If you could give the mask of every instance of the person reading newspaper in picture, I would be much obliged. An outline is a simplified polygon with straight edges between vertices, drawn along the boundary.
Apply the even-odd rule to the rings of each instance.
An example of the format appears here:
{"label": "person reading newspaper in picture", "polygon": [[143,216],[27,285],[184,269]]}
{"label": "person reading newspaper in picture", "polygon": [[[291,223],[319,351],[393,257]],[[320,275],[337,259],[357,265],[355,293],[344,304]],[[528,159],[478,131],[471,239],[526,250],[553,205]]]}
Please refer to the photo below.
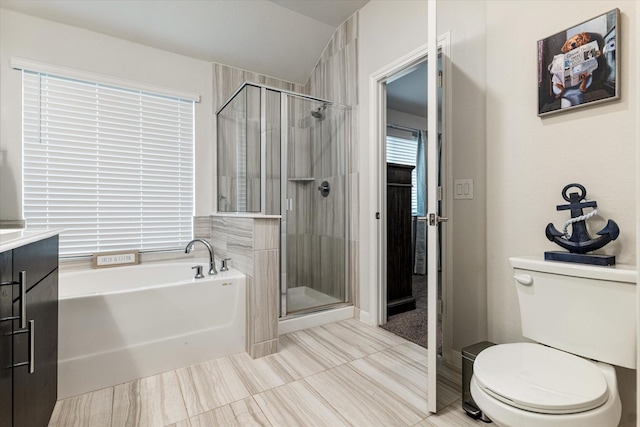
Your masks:
{"label": "person reading newspaper in picture", "polygon": [[583,32],[570,37],[561,48],[561,53],[554,56],[552,62],[548,68],[552,76],[552,89],[555,96],[561,100],[561,109],[584,103],[584,94],[593,83],[593,74],[598,68],[598,59],[601,54],[597,39],[593,41],[590,33]]}

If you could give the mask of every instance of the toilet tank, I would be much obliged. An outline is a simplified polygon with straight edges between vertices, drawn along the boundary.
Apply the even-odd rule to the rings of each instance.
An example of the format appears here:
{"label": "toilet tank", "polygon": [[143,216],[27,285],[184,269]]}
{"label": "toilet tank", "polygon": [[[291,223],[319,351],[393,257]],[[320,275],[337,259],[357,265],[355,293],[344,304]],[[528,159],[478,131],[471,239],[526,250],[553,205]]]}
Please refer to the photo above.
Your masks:
{"label": "toilet tank", "polygon": [[513,268],[521,315],[522,332],[525,337],[546,345],[584,357],[627,368],[636,369],[637,334],[636,315],[637,270],[633,267],[626,266],[604,267],[549,261],[534,257],[513,257],[508,260]]}

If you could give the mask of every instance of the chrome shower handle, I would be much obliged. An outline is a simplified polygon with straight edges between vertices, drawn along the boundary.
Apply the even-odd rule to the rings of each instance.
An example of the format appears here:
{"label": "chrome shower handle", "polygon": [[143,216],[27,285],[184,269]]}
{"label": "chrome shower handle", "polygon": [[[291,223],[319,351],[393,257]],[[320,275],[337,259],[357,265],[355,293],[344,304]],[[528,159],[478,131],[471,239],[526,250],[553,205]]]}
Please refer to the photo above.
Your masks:
{"label": "chrome shower handle", "polygon": [[330,185],[328,181],[323,181],[319,187],[317,188],[320,192],[323,197],[327,197],[329,195],[330,191]]}

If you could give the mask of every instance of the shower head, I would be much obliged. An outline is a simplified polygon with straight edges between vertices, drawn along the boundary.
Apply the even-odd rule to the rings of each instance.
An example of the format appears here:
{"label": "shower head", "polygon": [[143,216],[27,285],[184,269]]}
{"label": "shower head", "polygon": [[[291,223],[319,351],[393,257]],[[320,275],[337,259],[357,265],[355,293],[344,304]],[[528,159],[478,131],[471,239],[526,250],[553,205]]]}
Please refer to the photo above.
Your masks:
{"label": "shower head", "polygon": [[325,114],[324,112],[326,109],[326,104],[323,104],[323,105],[311,111],[311,116],[317,119],[322,120],[325,118]]}

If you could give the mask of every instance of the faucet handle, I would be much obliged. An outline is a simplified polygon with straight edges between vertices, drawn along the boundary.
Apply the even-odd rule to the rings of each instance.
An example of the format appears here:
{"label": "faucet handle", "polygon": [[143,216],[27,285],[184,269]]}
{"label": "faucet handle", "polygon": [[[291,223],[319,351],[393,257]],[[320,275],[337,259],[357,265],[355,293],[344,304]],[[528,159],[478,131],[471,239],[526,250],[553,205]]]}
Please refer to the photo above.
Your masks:
{"label": "faucet handle", "polygon": [[204,276],[202,272],[203,267],[202,265],[199,265],[191,267],[192,269],[196,269],[196,272],[195,279],[199,279],[204,278]]}
{"label": "faucet handle", "polygon": [[225,258],[221,260],[221,266],[220,271],[227,271],[229,270],[228,265],[228,261],[232,259],[230,258]]}

